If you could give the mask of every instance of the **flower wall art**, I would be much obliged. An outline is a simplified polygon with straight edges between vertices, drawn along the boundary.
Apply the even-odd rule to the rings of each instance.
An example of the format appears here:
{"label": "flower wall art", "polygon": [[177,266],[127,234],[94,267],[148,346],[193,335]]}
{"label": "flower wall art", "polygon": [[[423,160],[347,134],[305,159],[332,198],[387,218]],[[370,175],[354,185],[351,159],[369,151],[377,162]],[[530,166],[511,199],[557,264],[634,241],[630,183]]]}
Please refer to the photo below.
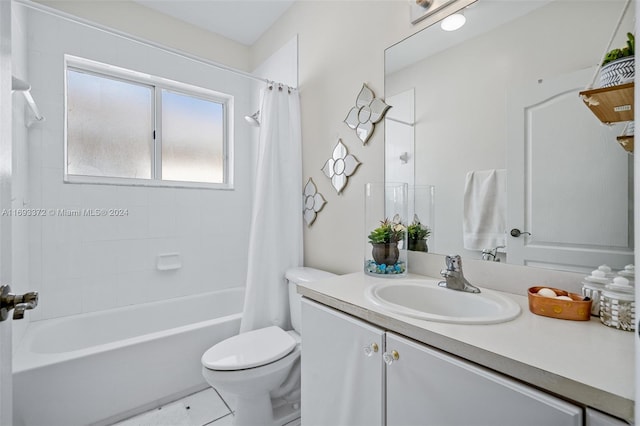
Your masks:
{"label": "flower wall art", "polygon": [[332,185],[339,195],[346,185],[350,176],[354,174],[355,171],[361,163],[353,155],[348,153],[347,147],[343,144],[341,139],[338,139],[338,142],[333,151],[332,158],[328,159],[322,169],[322,170],[327,177],[331,179]]}
{"label": "flower wall art", "polygon": [[359,139],[365,144],[373,133],[375,124],[379,122],[384,116],[386,112],[390,107],[382,99],[376,98],[374,92],[364,83],[362,88],[356,99],[356,105],[349,112],[344,121],[351,129],[355,130]]}
{"label": "flower wall art", "polygon": [[310,177],[304,188],[303,195],[303,218],[308,227],[312,225],[316,218],[318,212],[320,212],[326,203],[326,201],[322,195],[317,192],[317,187]]}

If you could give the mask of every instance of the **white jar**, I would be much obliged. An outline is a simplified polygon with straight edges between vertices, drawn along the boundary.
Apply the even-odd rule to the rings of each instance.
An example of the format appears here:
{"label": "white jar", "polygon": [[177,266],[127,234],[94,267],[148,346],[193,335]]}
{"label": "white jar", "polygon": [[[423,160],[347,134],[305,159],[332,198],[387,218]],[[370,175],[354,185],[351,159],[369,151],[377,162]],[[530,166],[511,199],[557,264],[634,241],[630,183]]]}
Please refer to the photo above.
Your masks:
{"label": "white jar", "polygon": [[600,319],[603,324],[612,327],[627,331],[635,331],[635,290],[624,277],[617,277],[612,284],[607,284],[601,294],[600,299]]}
{"label": "white jar", "polygon": [[582,290],[581,292],[584,297],[588,297],[592,300],[591,315],[598,317],[600,313],[600,308],[601,292],[605,289],[605,285],[603,284],[585,281],[582,281]]}

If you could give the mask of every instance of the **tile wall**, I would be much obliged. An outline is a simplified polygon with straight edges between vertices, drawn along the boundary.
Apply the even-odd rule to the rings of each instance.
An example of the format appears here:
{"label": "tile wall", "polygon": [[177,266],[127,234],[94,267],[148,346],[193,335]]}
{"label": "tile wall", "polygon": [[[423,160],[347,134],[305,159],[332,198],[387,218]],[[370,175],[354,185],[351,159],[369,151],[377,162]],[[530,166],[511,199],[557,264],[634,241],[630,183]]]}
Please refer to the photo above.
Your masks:
{"label": "tile wall", "polygon": [[[40,291],[41,299],[40,307],[31,313],[33,321],[99,310],[236,286],[244,286],[251,200],[253,134],[241,118],[236,119],[233,128],[235,139],[234,166],[234,190],[189,189],[76,184],[63,183],[64,141],[64,54],[70,54],[232,94],[234,98],[234,114],[240,118],[251,110],[251,82],[246,78],[102,31],[36,10],[26,9],[26,18],[28,79],[33,88],[32,93],[47,121],[31,126],[28,132],[28,192],[15,201],[33,209],[69,209],[124,208],[129,213],[122,217],[72,217],[58,215],[23,219],[28,221],[29,288]],[[178,252],[183,266],[179,270],[161,271],[156,268],[157,255]],[[26,8],[18,3],[16,9]]]}

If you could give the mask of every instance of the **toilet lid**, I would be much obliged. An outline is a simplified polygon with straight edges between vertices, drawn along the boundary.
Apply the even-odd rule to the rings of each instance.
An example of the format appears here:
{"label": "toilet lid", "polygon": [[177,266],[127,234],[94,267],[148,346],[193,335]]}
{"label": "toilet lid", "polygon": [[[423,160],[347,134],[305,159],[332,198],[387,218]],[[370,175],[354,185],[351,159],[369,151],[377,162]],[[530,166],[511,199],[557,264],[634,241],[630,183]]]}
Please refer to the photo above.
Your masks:
{"label": "toilet lid", "polygon": [[275,326],[268,327],[240,334],[227,339],[211,347],[202,357],[202,364],[206,367],[213,370],[237,370],[251,368],[267,364],[277,360],[290,353],[296,347],[296,341],[292,336],[280,328]]}

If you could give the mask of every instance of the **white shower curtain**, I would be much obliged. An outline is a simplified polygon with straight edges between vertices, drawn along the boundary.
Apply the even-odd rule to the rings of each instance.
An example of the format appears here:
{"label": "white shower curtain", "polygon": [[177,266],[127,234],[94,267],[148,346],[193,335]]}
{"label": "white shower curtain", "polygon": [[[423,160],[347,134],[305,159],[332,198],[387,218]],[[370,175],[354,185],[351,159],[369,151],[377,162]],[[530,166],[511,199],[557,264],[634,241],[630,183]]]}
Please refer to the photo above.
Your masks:
{"label": "white shower curtain", "polygon": [[300,104],[298,91],[275,84],[264,90],[260,115],[261,119],[256,178],[248,253],[248,265],[245,300],[240,332],[276,325],[286,330],[290,328],[287,287],[284,275],[288,268],[302,265],[303,254],[302,231],[302,172]]}

